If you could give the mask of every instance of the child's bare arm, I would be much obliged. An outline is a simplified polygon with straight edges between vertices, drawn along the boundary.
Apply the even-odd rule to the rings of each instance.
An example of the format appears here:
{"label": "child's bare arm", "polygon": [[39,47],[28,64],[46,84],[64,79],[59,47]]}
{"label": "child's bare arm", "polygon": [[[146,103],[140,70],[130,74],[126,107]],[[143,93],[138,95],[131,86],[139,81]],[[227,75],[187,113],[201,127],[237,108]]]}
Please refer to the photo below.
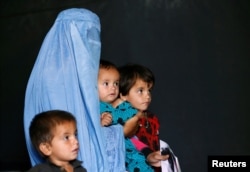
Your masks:
{"label": "child's bare arm", "polygon": [[128,120],[126,122],[124,125],[123,130],[124,128],[124,133],[125,137],[131,137],[135,135],[139,126],[138,123],[139,120],[142,116],[143,115],[142,112],[138,111],[136,115]]}

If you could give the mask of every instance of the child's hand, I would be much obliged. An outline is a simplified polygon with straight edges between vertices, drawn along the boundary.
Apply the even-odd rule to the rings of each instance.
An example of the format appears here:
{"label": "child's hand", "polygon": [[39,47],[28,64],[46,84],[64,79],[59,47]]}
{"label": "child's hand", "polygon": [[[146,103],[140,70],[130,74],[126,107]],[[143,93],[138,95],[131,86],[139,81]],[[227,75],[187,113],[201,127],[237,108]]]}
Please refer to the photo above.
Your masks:
{"label": "child's hand", "polygon": [[105,112],[101,114],[101,125],[103,126],[107,126],[111,124],[112,122],[112,115],[110,113],[106,112]]}
{"label": "child's hand", "polygon": [[161,165],[161,161],[163,160],[167,160],[169,157],[169,155],[161,155],[161,152],[160,151],[156,151],[151,153],[147,156],[147,160],[151,166],[160,167]]}

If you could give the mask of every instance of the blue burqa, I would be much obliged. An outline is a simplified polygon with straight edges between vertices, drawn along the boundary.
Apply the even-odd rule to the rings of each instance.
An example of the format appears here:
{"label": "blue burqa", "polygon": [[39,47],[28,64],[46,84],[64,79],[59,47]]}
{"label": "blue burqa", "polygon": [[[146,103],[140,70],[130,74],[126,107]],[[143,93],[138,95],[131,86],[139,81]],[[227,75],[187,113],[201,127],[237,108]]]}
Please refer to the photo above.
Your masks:
{"label": "blue burqa", "polygon": [[54,24],[46,36],[44,40],[37,58],[30,76],[26,90],[24,113],[24,128],[27,147],[31,162],[33,166],[44,161],[32,146],[29,136],[29,126],[31,121],[35,115],[41,112],[54,109],[64,110],[74,114],[77,120],[78,136],[80,146],[80,150],[78,155],[78,159],[83,161],[83,166],[90,172],[98,172],[125,171],[124,166],[124,142],[122,132],[122,127],[117,125],[109,127],[102,128],[100,124],[100,111],[97,84],[97,80],[101,47],[100,36],[100,22],[98,16],[89,10],[78,8],[73,8],[62,11],[58,16]]}

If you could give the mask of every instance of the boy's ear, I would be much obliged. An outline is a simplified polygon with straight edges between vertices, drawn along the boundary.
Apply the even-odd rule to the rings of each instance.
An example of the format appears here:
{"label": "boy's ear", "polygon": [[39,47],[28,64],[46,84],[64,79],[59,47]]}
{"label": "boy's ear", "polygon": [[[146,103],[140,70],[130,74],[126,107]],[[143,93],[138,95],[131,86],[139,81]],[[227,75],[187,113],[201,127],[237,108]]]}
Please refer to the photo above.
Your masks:
{"label": "boy's ear", "polygon": [[51,147],[49,143],[44,143],[44,142],[40,144],[39,147],[40,151],[46,156],[49,156],[50,155],[52,151],[51,152]]}

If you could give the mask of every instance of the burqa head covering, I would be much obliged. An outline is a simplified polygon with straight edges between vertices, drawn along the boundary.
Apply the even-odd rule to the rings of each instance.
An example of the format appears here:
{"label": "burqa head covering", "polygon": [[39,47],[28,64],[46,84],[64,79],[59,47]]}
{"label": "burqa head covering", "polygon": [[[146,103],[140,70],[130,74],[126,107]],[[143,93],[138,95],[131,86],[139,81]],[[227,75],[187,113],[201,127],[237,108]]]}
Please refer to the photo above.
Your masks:
{"label": "burqa head covering", "polygon": [[108,171],[109,166],[106,157],[105,147],[107,138],[103,138],[103,131],[100,125],[100,111],[97,84],[97,80],[101,45],[100,40],[100,22],[98,16],[89,10],[74,8],[62,11],[58,16],[54,24],[47,34],[44,40],[37,58],[30,76],[26,90],[24,113],[24,127],[27,147],[32,165],[43,162],[42,158],[32,146],[29,136],[29,126],[31,121],[35,115],[41,112],[54,109],[64,110],[74,114],[77,120],[79,146],[81,147],[77,158],[83,161],[83,166],[89,171],[93,172]]}

